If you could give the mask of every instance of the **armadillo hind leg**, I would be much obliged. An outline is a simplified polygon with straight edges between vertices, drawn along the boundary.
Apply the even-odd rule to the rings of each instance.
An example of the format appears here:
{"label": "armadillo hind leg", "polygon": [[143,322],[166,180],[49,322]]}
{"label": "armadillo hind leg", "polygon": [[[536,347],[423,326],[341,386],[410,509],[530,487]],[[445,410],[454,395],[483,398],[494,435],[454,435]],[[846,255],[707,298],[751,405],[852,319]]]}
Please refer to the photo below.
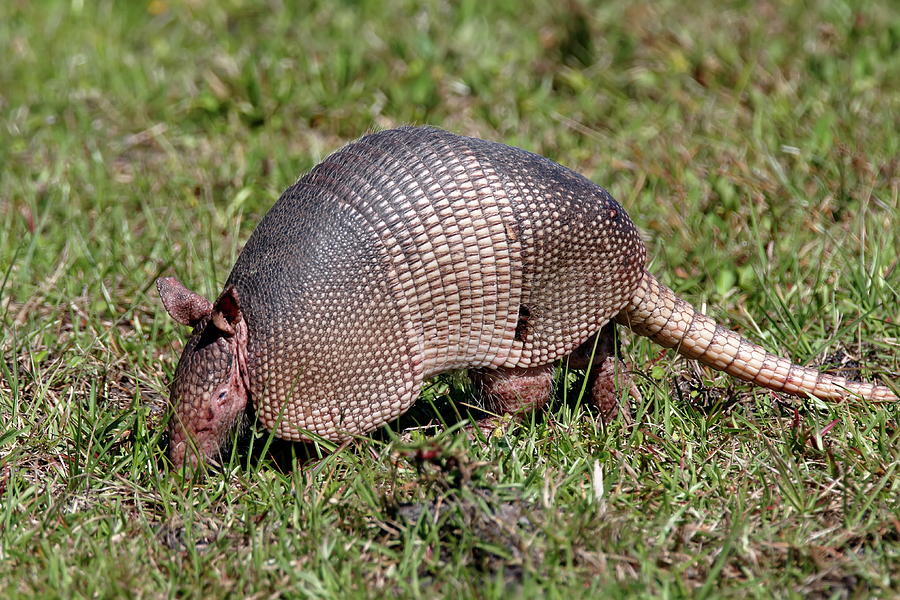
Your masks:
{"label": "armadillo hind leg", "polygon": [[615,330],[615,322],[606,324],[601,330],[576,349],[569,357],[568,363],[570,367],[587,371],[587,381],[585,387],[589,391],[591,401],[598,410],[602,421],[610,422],[621,412],[624,420],[629,423],[631,414],[627,404],[622,401],[626,393],[639,404],[643,398],[630,376],[628,367],[620,357],[619,345]]}
{"label": "armadillo hind leg", "polygon": [[476,426],[486,437],[490,437],[496,431],[500,431],[507,415],[519,418],[543,407],[552,395],[554,363],[535,367],[521,368],[479,369],[470,371],[474,389],[482,407],[490,416],[479,421]]}
{"label": "armadillo hind leg", "polygon": [[517,415],[539,409],[546,404],[552,393],[552,388],[554,365],[550,364],[535,367],[521,368],[481,369],[470,373],[476,392],[479,396],[483,408],[494,415]]}

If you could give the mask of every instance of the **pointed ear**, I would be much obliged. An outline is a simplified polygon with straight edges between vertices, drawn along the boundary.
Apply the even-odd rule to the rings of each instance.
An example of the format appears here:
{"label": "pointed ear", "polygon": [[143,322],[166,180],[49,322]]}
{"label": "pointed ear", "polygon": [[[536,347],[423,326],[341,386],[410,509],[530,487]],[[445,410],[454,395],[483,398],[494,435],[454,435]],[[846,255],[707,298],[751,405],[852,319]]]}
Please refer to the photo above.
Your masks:
{"label": "pointed ear", "polygon": [[212,304],[205,298],[189,290],[174,277],[158,278],[156,283],[160,297],[168,313],[179,323],[192,326],[205,317],[209,315],[212,309]]}
{"label": "pointed ear", "polygon": [[234,326],[243,319],[236,290],[233,285],[229,285],[216,301],[212,309],[212,323],[226,335],[234,335],[235,331]]}

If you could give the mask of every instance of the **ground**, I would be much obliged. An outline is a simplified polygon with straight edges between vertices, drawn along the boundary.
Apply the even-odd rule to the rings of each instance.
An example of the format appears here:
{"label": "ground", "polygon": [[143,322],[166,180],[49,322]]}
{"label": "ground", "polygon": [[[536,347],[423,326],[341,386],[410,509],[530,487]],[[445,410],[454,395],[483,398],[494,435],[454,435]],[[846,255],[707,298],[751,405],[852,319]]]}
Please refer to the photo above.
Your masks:
{"label": "ground", "polygon": [[630,425],[620,420],[604,427],[580,399],[580,384],[560,368],[557,399],[547,410],[474,443],[459,426],[472,395],[456,375],[429,385],[414,415],[384,431],[308,461],[259,432],[249,456],[235,454],[223,471],[187,481],[168,467],[161,444],[167,386],[187,331],[166,316],[152,288],[157,275],[174,275],[208,297],[217,294],[243,242],[280,192],[324,155],[366,131],[420,122],[521,146],[574,168],[610,190],[644,233],[655,274],[692,303],[770,349],[805,364],[897,386],[900,340],[900,13],[894,3],[815,0],[806,3],[588,2],[542,3],[523,11],[520,2],[378,0],[298,3],[264,2],[31,2],[12,0],[0,4],[0,357],[0,570],[8,597],[558,597],[890,597],[900,594],[900,451],[897,404],[828,404],[761,391],[662,351],[644,339],[623,334],[623,346],[643,396]]}

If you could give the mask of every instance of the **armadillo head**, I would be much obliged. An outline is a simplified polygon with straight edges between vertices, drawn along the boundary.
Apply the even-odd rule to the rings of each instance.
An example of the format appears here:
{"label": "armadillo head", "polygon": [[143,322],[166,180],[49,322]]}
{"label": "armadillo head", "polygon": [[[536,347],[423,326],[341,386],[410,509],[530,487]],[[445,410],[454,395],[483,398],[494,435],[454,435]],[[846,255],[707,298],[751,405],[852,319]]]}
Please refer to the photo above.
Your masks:
{"label": "armadillo head", "polygon": [[190,467],[207,460],[216,460],[228,445],[235,429],[241,425],[245,417],[249,391],[246,355],[248,334],[246,322],[242,316],[237,294],[233,286],[229,286],[214,303],[189,290],[173,277],[157,279],[157,288],[166,310],[178,322],[194,328],[181,356],[170,390],[174,413],[169,424],[169,456],[175,466],[180,468],[186,461]]}

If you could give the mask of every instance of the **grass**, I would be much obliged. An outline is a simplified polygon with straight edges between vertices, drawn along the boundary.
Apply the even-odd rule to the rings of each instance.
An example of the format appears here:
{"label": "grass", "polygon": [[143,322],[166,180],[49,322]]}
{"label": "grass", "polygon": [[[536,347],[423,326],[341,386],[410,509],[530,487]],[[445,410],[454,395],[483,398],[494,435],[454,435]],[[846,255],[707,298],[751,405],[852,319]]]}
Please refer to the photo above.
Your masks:
{"label": "grass", "polygon": [[0,165],[0,576],[7,597],[568,597],[891,597],[900,594],[900,469],[898,406],[791,401],[697,367],[632,336],[625,345],[646,402],[635,408],[635,427],[616,422],[607,428],[571,397],[480,445],[467,442],[445,397],[467,398],[453,377],[430,387],[419,420],[443,418],[448,426],[398,435],[400,424],[303,466],[273,460],[235,457],[223,472],[187,482],[169,472],[160,444],[167,388],[185,332],[166,316],[151,287],[158,274],[173,274],[206,296],[216,295],[245,239],[281,190],[324,155],[367,130],[418,121],[518,145],[572,166],[611,190],[645,233],[656,274],[698,306],[768,347],[798,361],[896,384],[900,365],[900,160],[900,14],[891,2],[726,3],[711,10],[703,3],[544,3],[523,12],[518,2],[309,2],[302,9],[278,2],[0,2]]}

